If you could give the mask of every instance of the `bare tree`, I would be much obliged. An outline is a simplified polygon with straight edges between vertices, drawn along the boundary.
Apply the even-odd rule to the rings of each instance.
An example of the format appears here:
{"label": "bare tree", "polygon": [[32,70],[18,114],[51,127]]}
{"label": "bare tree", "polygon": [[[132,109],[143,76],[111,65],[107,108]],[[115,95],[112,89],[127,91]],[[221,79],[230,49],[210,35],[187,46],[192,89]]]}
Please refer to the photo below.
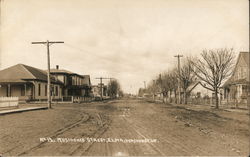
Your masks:
{"label": "bare tree", "polygon": [[142,88],[139,88],[138,95],[138,96],[142,97],[146,92],[146,89]]}
{"label": "bare tree", "polygon": [[119,82],[116,80],[111,80],[108,84],[108,90],[107,91],[109,95],[111,98],[114,98],[118,95],[116,94],[121,94],[122,93]]}
{"label": "bare tree", "polygon": [[172,102],[172,100],[171,95],[173,91],[174,93],[175,99],[175,103],[177,103],[177,96],[178,82],[177,78],[178,76],[176,72],[177,72],[177,69],[176,68],[174,69],[171,71],[170,70],[169,77],[170,91],[170,102]]}
{"label": "bare tree", "polygon": [[157,83],[156,85],[156,81],[154,78],[153,81],[152,79],[148,85],[147,90],[147,92],[152,94],[153,100],[155,100],[155,95],[159,89],[158,88]]}
{"label": "bare tree", "polygon": [[205,88],[214,92],[215,94],[215,98],[216,108],[219,108],[218,95],[219,89],[226,78],[227,78],[232,74],[232,70],[234,65],[234,56],[233,49],[217,49],[215,50],[204,50],[201,54],[201,58],[195,61],[190,60],[190,61],[194,67],[194,72],[196,75],[201,81],[201,85]]}
{"label": "bare tree", "polygon": [[184,93],[183,97],[184,99],[183,103],[186,104],[187,104],[187,95],[189,91],[187,91],[188,87],[191,87],[189,86],[193,84],[191,83],[194,83],[196,76],[193,70],[195,68],[191,67],[194,65],[190,62],[190,60],[186,58],[184,61],[184,63],[182,67],[180,68],[180,72],[179,77],[181,82],[181,86],[183,90],[183,95]]}
{"label": "bare tree", "polygon": [[177,80],[176,78],[177,76],[175,72],[176,71],[175,69],[170,71],[169,71],[162,74],[161,76],[161,80],[156,81],[160,83],[160,88],[163,94],[163,98],[167,98],[169,94],[170,98],[170,103],[171,101],[171,96],[172,92],[176,93],[177,87]]}
{"label": "bare tree", "polygon": [[169,89],[167,82],[167,74],[169,73],[164,73],[162,74],[164,75],[160,74],[156,81],[157,85],[158,83],[159,89],[160,91],[163,96],[163,102],[166,102],[164,101],[168,93]]}

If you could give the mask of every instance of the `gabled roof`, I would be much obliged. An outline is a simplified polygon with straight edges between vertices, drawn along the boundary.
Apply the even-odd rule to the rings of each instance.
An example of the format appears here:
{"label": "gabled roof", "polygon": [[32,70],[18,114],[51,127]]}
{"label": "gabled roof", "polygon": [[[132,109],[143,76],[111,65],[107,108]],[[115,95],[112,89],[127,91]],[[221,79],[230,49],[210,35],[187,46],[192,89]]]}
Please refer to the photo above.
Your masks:
{"label": "gabled roof", "polygon": [[[50,73],[56,73],[69,74],[75,74],[72,72],[67,70],[61,69],[50,69]],[[47,71],[47,70],[46,69],[46,71]]]}
{"label": "gabled roof", "polygon": [[[47,81],[47,73],[44,71],[40,69],[35,68],[27,65],[22,64],[19,64],[15,65],[0,71],[0,82],[25,82],[25,80],[34,80]],[[55,81],[52,77],[51,80],[52,82],[56,82]]]}
{"label": "gabled roof", "polygon": [[[83,76],[79,74],[75,73],[72,72],[67,70],[61,69],[51,69],[50,72],[52,74],[61,74],[72,75],[76,75],[83,78]],[[47,73],[47,70],[46,71]]]}
{"label": "gabled roof", "polygon": [[187,92],[192,92],[192,91],[197,85],[201,84],[200,81],[196,81],[194,82],[187,88]]}
{"label": "gabled roof", "polygon": [[54,68],[56,69],[52,69],[51,68],[50,73],[55,74],[63,74],[72,75],[76,75],[82,78],[83,78],[83,85],[90,86],[91,86],[90,75],[80,75],[76,73],[74,73],[70,71],[62,69],[58,69]]}
{"label": "gabled roof", "polygon": [[237,60],[236,64],[234,68],[233,73],[229,79],[221,86],[224,87],[225,87],[232,84],[242,83],[246,83],[250,81],[245,79],[237,80],[233,80],[233,77],[235,73],[236,68],[239,63],[239,62],[242,57],[247,66],[249,66],[249,52],[240,52],[238,57]]}
{"label": "gabled roof", "polygon": [[249,52],[240,52],[239,57],[240,59],[240,56],[243,57],[243,58],[247,65],[249,65]]}

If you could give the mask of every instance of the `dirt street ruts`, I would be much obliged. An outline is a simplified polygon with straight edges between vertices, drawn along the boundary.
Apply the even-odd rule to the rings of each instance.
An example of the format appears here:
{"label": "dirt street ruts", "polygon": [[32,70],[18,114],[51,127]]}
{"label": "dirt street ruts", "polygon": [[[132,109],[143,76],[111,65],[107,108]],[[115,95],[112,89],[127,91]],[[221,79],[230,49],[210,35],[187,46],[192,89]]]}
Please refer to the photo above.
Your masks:
{"label": "dirt street ruts", "polygon": [[197,111],[190,109],[169,104],[156,103],[148,102],[141,99],[122,99],[103,102],[99,102],[76,104],[61,104],[53,105],[53,109],[49,110],[34,111],[0,116],[0,153],[3,155],[62,155],[105,156],[156,156],[170,155],[174,156],[181,155],[214,155],[218,156],[239,155],[248,155],[249,149],[248,115],[239,113],[224,111]]}

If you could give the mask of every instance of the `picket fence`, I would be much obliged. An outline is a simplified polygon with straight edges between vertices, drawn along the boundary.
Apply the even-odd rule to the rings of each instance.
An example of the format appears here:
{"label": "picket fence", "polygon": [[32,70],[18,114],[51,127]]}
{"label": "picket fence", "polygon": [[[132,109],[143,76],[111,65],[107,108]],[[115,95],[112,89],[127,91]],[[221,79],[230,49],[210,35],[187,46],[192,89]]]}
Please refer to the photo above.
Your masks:
{"label": "picket fence", "polygon": [[18,105],[18,101],[19,103],[18,99],[19,101],[18,97],[0,97],[0,107],[17,107]]}

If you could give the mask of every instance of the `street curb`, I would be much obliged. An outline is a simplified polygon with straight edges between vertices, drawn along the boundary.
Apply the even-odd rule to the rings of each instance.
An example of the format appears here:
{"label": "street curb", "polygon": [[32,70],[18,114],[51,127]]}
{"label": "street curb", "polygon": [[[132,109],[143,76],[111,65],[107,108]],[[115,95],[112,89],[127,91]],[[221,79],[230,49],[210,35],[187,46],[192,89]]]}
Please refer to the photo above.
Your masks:
{"label": "street curb", "polygon": [[33,107],[31,108],[25,108],[21,109],[9,110],[0,111],[0,115],[10,114],[15,113],[26,112],[27,111],[42,110],[48,109],[48,107]]}

